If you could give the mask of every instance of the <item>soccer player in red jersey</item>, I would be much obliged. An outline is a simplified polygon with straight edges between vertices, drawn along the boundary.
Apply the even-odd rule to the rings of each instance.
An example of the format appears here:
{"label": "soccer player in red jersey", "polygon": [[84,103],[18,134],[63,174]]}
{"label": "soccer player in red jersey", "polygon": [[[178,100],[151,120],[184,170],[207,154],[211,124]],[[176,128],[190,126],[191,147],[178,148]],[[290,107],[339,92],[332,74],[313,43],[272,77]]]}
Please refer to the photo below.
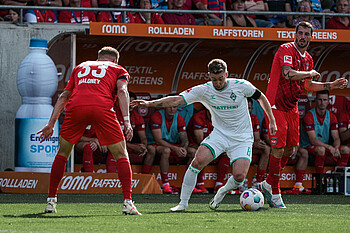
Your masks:
{"label": "soccer player in red jersey", "polygon": [[339,127],[340,138],[343,145],[345,145],[350,146],[350,110],[346,110],[348,111],[343,111],[340,115],[338,119]]}
{"label": "soccer player in red jersey", "polygon": [[[124,203],[122,211],[124,214],[137,215],[141,215],[136,208],[131,200],[132,184],[132,174],[131,167],[129,162],[125,139],[129,141],[133,135],[129,114],[129,97],[127,87],[130,77],[128,73],[124,68],[117,64],[119,57],[119,52],[115,49],[111,47],[105,47],[98,51],[98,57],[97,61],[86,61],[75,67],[64,91],[57,100],[48,124],[38,132],[41,138],[41,142],[51,137],[53,133],[55,123],[64,107],[66,106],[66,115],[61,129],[59,143],[59,148],[51,169],[49,192],[47,206],[44,212],[51,213],[56,213],[57,194],[58,186],[64,174],[66,164],[73,147],[80,139],[84,132],[87,125],[93,126],[101,146],[106,145],[117,162],[117,167],[119,178],[121,182],[124,196]],[[118,122],[113,106],[117,94],[120,108],[123,114],[124,124],[124,130],[125,138]]]}
{"label": "soccer player in red jersey", "polygon": [[272,155],[269,162],[269,173],[267,179],[261,183],[261,188],[265,195],[270,207],[279,208],[286,208],[283,202],[280,192],[279,185],[282,155],[287,156],[291,156],[297,152],[297,147],[299,144],[299,129],[298,100],[304,88],[309,91],[330,90],[347,87],[347,81],[344,77],[331,82],[327,82],[323,83],[312,80],[320,78],[320,74],[313,68],[313,60],[309,53],[306,51],[312,38],[313,28],[311,24],[307,22],[302,22],[297,25],[294,42],[286,43],[281,45],[275,55],[271,69],[269,83],[267,89],[266,95],[272,107],[273,113],[276,119],[277,129],[276,135],[270,135],[270,143],[272,147]]}

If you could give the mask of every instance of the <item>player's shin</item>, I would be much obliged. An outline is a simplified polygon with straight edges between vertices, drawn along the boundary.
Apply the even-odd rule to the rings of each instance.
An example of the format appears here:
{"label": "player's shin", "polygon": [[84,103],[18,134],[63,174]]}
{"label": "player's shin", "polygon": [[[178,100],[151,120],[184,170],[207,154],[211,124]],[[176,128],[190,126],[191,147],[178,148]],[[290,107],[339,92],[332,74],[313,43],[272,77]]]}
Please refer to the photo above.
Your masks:
{"label": "player's shin", "polygon": [[200,170],[192,166],[192,163],[188,168],[184,176],[180,197],[181,201],[180,200],[180,205],[187,207],[188,206],[188,202],[190,198],[192,192],[196,184],[197,180],[198,172],[199,174]]}
{"label": "player's shin", "polygon": [[58,186],[64,174],[65,168],[66,168],[67,158],[64,158],[66,157],[60,155],[56,155],[55,159],[52,165],[50,177],[49,193],[48,197],[53,198],[57,196],[57,194]]}
{"label": "player's shin", "polygon": [[243,182],[243,181],[240,182],[235,180],[234,177],[235,176],[231,176],[223,187],[222,190],[222,192],[223,190],[225,194],[226,193],[233,190],[237,189]]}

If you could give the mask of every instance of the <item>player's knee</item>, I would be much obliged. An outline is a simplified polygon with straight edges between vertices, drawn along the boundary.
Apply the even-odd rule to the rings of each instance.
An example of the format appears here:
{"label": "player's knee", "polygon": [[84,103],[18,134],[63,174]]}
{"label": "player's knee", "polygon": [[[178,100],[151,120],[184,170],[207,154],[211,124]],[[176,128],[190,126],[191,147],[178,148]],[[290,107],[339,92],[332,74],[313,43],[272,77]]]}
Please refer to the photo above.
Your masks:
{"label": "player's knee", "polygon": [[236,172],[238,173],[234,173],[234,179],[238,182],[243,182],[245,178],[245,174],[240,172]]}
{"label": "player's knee", "polygon": [[341,146],[340,151],[341,154],[349,154],[350,152],[350,148],[347,146]]}
{"label": "player's knee", "polygon": [[325,156],[326,148],[322,146],[317,146],[315,150],[316,155],[321,156]]}
{"label": "player's knee", "polygon": [[147,150],[149,154],[155,155],[156,151],[155,147],[152,145],[147,145]]}
{"label": "player's knee", "polygon": [[197,157],[193,159],[191,165],[192,163],[192,166],[200,170],[202,170],[206,165],[204,161],[204,160],[201,159]]}

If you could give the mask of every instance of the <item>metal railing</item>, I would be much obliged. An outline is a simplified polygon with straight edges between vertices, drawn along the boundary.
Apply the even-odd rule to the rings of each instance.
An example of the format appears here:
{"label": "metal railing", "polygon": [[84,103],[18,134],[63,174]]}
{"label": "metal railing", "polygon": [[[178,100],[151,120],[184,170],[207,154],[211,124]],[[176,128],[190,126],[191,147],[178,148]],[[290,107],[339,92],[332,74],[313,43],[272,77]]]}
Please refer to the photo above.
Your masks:
{"label": "metal railing", "polygon": [[[22,26],[25,25],[23,20],[24,10],[28,10],[30,9],[37,10],[41,10],[74,11],[113,11],[122,13],[122,22],[126,23],[125,22],[127,12],[140,12],[151,13],[155,12],[160,14],[163,13],[174,13],[205,14],[219,14],[223,15],[224,20],[228,14],[235,14],[256,15],[273,15],[296,16],[311,16],[321,18],[322,29],[326,28],[325,27],[326,21],[326,17],[330,18],[335,16],[346,17],[350,17],[350,13],[331,13],[309,12],[288,12],[266,11],[230,11],[208,10],[184,10],[162,9],[148,9],[126,8],[110,8],[76,7],[65,7],[43,6],[27,6],[5,5],[0,5],[0,8],[5,9],[20,9],[20,17],[18,25]],[[223,20],[223,26],[226,26],[226,22],[227,21]]]}

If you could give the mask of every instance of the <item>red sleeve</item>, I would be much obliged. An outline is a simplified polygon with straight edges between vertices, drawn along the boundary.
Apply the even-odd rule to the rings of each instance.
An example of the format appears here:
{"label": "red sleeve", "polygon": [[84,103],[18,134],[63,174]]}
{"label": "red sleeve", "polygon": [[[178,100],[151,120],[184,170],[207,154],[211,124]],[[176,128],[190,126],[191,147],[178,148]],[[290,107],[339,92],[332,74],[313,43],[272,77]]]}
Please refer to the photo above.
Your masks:
{"label": "red sleeve", "polygon": [[97,16],[97,21],[100,22],[111,22],[111,18],[109,12],[99,12]]}
{"label": "red sleeve", "polygon": [[77,67],[75,67],[72,72],[68,82],[64,90],[73,91],[75,85],[75,81],[74,79]]}
{"label": "red sleeve", "polygon": [[314,127],[314,120],[313,116],[311,112],[307,112],[304,117],[303,120],[304,130],[306,131],[310,131],[315,130]]}
{"label": "red sleeve", "polygon": [[348,128],[348,124],[350,124],[350,112],[347,112],[345,111],[341,113],[338,120],[339,128],[346,128],[346,129]]}
{"label": "red sleeve", "polygon": [[293,67],[293,55],[291,51],[291,48],[292,44],[290,43],[286,44],[284,44],[281,46],[280,47],[277,54],[280,65],[280,67],[284,66],[288,66]]}
{"label": "red sleeve", "polygon": [[126,69],[120,66],[120,69],[118,69],[117,80],[121,80],[126,82],[128,84],[130,80],[130,76]]}
{"label": "red sleeve", "polygon": [[251,114],[251,118],[253,130],[253,132],[256,132],[260,131],[260,126],[259,121],[257,116],[253,114]]}
{"label": "red sleeve", "polygon": [[200,116],[201,116],[200,114],[196,114],[194,115],[193,116],[193,124],[194,128],[193,130],[199,129],[203,129],[204,125],[204,121],[203,120]]}
{"label": "red sleeve", "polygon": [[136,127],[135,128],[136,131],[145,131],[145,122],[141,115],[135,110],[137,109],[134,109],[131,117],[131,122],[133,125],[134,123]]}
{"label": "red sleeve", "polygon": [[96,19],[95,15],[93,11],[88,11],[88,15],[90,23],[91,22],[96,22]]}
{"label": "red sleeve", "polygon": [[128,23],[136,23],[133,16],[130,12],[127,12],[127,16],[129,17],[130,22]]}
{"label": "red sleeve", "polygon": [[177,128],[179,133],[182,132],[186,132],[186,126],[185,121],[181,115],[179,114],[178,113],[177,122]]}
{"label": "red sleeve", "polygon": [[164,22],[160,15],[157,13],[152,13],[151,18],[152,25],[153,24],[164,24]]}
{"label": "red sleeve", "polygon": [[338,122],[336,117],[335,114],[334,115],[331,111],[330,113],[330,129],[333,130],[337,130],[338,128]]}
{"label": "red sleeve", "polygon": [[162,118],[160,113],[158,112],[156,112],[152,114],[150,121],[150,128],[153,129],[160,129],[162,124]]}

